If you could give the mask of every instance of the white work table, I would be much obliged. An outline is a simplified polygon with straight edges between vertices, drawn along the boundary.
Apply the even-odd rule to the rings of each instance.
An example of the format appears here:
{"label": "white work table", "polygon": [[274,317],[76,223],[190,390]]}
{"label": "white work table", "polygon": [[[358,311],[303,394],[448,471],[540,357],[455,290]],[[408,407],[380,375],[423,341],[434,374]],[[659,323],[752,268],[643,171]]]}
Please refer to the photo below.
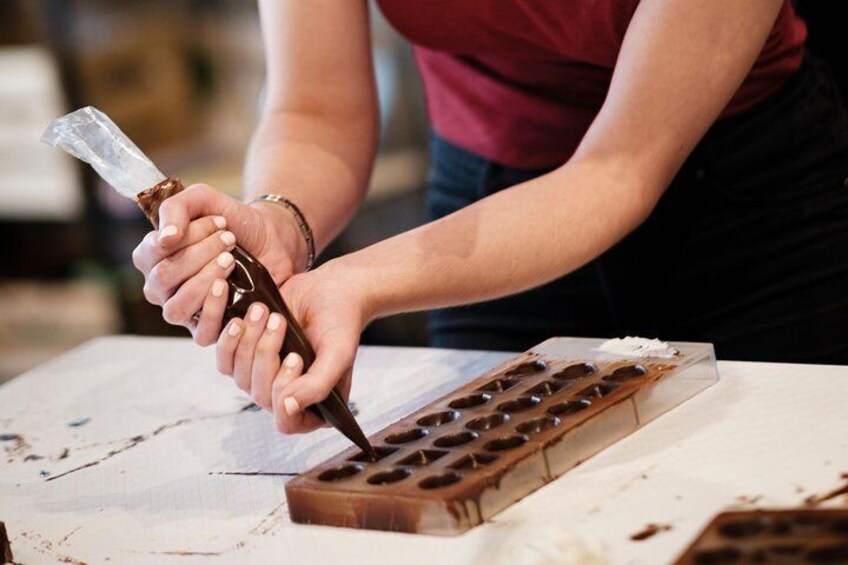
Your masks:
{"label": "white work table", "polygon": [[[593,563],[654,564],[671,562],[715,512],[729,508],[797,506],[808,496],[830,491],[844,483],[842,473],[848,472],[848,367],[719,362],[720,382],[464,535],[450,538],[298,525],[289,521],[284,494],[285,474],[302,472],[348,446],[348,441],[331,428],[303,436],[280,436],[267,413],[243,410],[250,400],[214,371],[213,354],[184,339],[115,337],[95,340],[0,387],[0,520],[6,522],[16,559],[20,563],[233,563],[489,563],[550,554],[567,563],[567,556],[595,555]],[[510,354],[426,349],[363,347],[355,365],[353,395],[361,425],[370,434],[509,358]],[[651,522],[671,527],[639,543],[629,538]]]}

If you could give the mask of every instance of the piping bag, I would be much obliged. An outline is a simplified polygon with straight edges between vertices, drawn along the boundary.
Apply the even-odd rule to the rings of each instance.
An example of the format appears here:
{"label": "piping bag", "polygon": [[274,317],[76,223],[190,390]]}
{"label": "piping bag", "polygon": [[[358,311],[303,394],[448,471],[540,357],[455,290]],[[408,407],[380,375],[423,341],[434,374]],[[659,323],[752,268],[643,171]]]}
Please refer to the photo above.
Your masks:
{"label": "piping bag", "polygon": [[[122,195],[135,201],[157,230],[159,221],[159,208],[165,199],[185,189],[177,178],[166,177],[104,113],[92,107],[85,107],[57,119],[50,124],[41,138],[42,142],[62,149],[77,158],[90,164],[102,178]],[[283,315],[288,325],[280,353],[281,359],[291,352],[296,352],[303,360],[305,373],[315,360],[315,353],[304,332],[285,303],[267,269],[247,251],[236,245],[232,253],[235,259],[235,267],[228,279],[228,303],[224,313],[222,328],[234,317],[244,318],[248,308],[253,302],[262,302],[272,311]],[[373,459],[377,456],[340,393],[334,388],[325,400],[308,408],[340,431]]]}

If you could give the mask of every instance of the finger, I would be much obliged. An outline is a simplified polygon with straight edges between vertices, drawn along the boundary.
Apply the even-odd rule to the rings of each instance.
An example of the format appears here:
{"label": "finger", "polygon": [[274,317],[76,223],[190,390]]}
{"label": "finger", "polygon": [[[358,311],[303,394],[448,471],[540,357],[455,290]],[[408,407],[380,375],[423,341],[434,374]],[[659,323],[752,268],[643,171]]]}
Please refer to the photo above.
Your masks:
{"label": "finger", "polygon": [[181,192],[165,200],[159,208],[159,243],[166,248],[179,244],[187,230],[191,219],[218,214],[226,217],[234,204],[238,203],[210,186],[202,184],[198,184],[190,186]]}
{"label": "finger", "polygon": [[235,318],[230,321],[225,330],[220,335],[217,342],[216,355],[217,368],[220,373],[225,375],[232,376],[234,369],[234,356],[242,335],[244,322],[240,318]]}
{"label": "finger", "polygon": [[252,304],[248,310],[245,322],[245,328],[234,357],[234,369],[233,376],[237,386],[245,392],[250,392],[252,368],[256,345],[263,332],[267,322],[268,308],[263,304],[257,302]]}
{"label": "finger", "polygon": [[188,327],[192,325],[192,316],[201,309],[210,292],[213,282],[217,279],[226,279],[234,268],[234,258],[230,252],[224,251],[214,260],[209,262],[197,273],[183,282],[176,290],[173,295],[163,303],[163,318],[169,323],[175,325],[182,325]]}
{"label": "finger", "polygon": [[156,303],[161,304],[168,300],[181,285],[197,274],[214,259],[218,258],[222,268],[228,268],[232,263],[233,256],[229,252],[235,248],[235,236],[230,231],[221,231],[214,233],[198,243],[184,248],[165,258],[152,268],[146,279],[147,292]]}
{"label": "finger", "polygon": [[202,306],[197,324],[193,332],[194,338],[197,343],[202,346],[207,346],[216,342],[221,331],[221,326],[224,313],[227,305],[228,291],[225,279],[216,279],[210,287]]}
{"label": "finger", "polygon": [[[309,411],[297,411],[289,414],[285,401],[285,392],[289,385],[297,379],[302,377],[303,363],[302,359],[297,353],[289,353],[284,360],[273,383],[271,396],[272,408],[275,418],[275,424],[279,432],[286,434],[301,433],[320,427],[324,422]],[[289,411],[292,404],[289,402]]]}
{"label": "finger", "polygon": [[280,354],[286,330],[285,318],[280,313],[273,313],[268,316],[265,330],[257,343],[252,367],[251,388],[250,393],[256,404],[267,410],[271,410],[271,387],[280,367]]}
{"label": "finger", "polygon": [[341,381],[353,364],[355,353],[355,347],[353,353],[348,352],[347,348],[334,344],[320,349],[315,361],[305,374],[293,380],[281,391],[282,399],[281,403],[286,416],[294,421],[284,423],[287,429],[298,431],[307,431],[322,424],[321,419],[304,410],[308,407],[324,400],[337,382]]}
{"label": "finger", "polygon": [[[133,265],[146,275],[156,264],[166,257],[183,248],[200,242],[217,231],[224,230],[228,224],[224,216],[207,216],[191,221],[184,237],[177,240],[168,238],[160,240],[160,231],[152,231],[147,234],[133,252]],[[168,245],[164,245],[167,239]]]}

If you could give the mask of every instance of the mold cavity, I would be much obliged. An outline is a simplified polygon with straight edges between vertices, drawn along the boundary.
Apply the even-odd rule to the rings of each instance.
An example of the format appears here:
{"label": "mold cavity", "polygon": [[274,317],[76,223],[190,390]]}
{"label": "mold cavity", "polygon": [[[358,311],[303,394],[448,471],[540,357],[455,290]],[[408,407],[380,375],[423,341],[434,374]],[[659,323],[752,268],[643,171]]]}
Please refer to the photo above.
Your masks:
{"label": "mold cavity", "polygon": [[363,466],[354,464],[350,464],[326,470],[317,476],[318,480],[326,482],[333,482],[342,480],[353,476],[359,473],[363,468]]}
{"label": "mold cavity", "polygon": [[825,516],[813,514],[801,514],[793,518],[794,524],[801,529],[808,530],[815,529],[823,526],[829,522],[828,518]]}
{"label": "mold cavity", "polygon": [[718,533],[722,536],[736,539],[749,537],[757,535],[764,531],[770,524],[770,520],[763,518],[754,518],[754,519],[730,522],[722,524],[718,527]]}
{"label": "mold cavity", "polygon": [[367,482],[372,485],[383,485],[397,482],[406,478],[412,474],[410,470],[398,468],[389,471],[377,473],[371,476],[367,480]]}
{"label": "mold cavity", "polygon": [[804,546],[799,544],[794,545],[776,545],[769,547],[769,552],[776,555],[792,555],[800,553],[803,550]]}
{"label": "mold cavity", "polygon": [[561,423],[560,419],[554,416],[546,416],[544,417],[536,418],[522,423],[516,426],[516,431],[525,434],[532,435],[557,426]]}
{"label": "mold cavity", "polygon": [[398,448],[385,446],[374,446],[374,451],[376,452],[377,458],[373,460],[368,453],[360,452],[356,455],[348,459],[349,461],[364,462],[373,462],[381,460],[397,451]]}
{"label": "mold cavity", "polygon": [[832,532],[836,534],[844,535],[848,535],[848,519],[842,519],[834,522],[832,526]]}
{"label": "mold cavity", "polygon": [[489,451],[503,451],[513,449],[519,447],[528,441],[527,436],[517,435],[513,435],[495,439],[488,442],[484,445],[484,448]]}
{"label": "mold cavity", "polygon": [[432,443],[437,447],[441,447],[446,448],[458,446],[472,441],[478,437],[478,434],[470,431],[461,432],[447,435],[438,438]]}
{"label": "mold cavity", "polygon": [[563,380],[575,380],[587,377],[593,374],[597,371],[597,367],[593,364],[589,363],[579,363],[568,366],[553,375],[553,378]]}
{"label": "mold cavity", "polygon": [[408,443],[422,438],[428,435],[428,431],[421,428],[410,428],[412,429],[390,435],[385,438],[386,443],[395,445],[399,444]]}
{"label": "mold cavity", "polygon": [[460,416],[459,412],[452,410],[447,410],[423,416],[416,423],[421,426],[425,426],[429,427],[442,425],[454,421]]}
{"label": "mold cavity", "polygon": [[532,394],[542,396],[550,396],[562,389],[563,385],[555,381],[545,381],[531,388],[527,392]]}
{"label": "mold cavity", "polygon": [[577,393],[576,395],[581,397],[593,399],[602,398],[617,388],[619,386],[607,383],[600,383],[598,384],[590,385]]}
{"label": "mold cavity", "polygon": [[844,563],[848,562],[848,543],[842,543],[838,544],[830,545],[820,547],[811,551],[807,555],[807,561],[813,563]]}
{"label": "mold cavity", "polygon": [[498,378],[489,382],[477,389],[478,391],[493,392],[502,392],[508,390],[520,382],[516,379],[502,378]]}
{"label": "mold cavity", "polygon": [[442,474],[428,477],[418,483],[418,486],[423,489],[432,489],[441,488],[456,483],[461,480],[462,476],[458,473],[454,472],[450,472]]}
{"label": "mold cavity", "polygon": [[484,393],[478,393],[455,399],[449,403],[449,407],[456,409],[465,409],[470,408],[484,404],[491,399],[491,395]]}
{"label": "mold cavity", "polygon": [[626,381],[642,377],[647,374],[647,370],[641,365],[626,365],[616,369],[610,374],[602,378],[605,380],[617,382]]}
{"label": "mold cavity", "polygon": [[521,376],[533,374],[545,371],[547,367],[546,363],[541,360],[534,360],[518,364],[505,372],[505,376]]}
{"label": "mold cavity", "polygon": [[549,408],[547,413],[557,416],[566,416],[583,410],[591,405],[591,401],[586,399],[581,399],[579,400],[571,400],[559,403]]}
{"label": "mold cavity", "polygon": [[714,565],[738,562],[742,555],[739,549],[727,547],[728,548],[722,548],[710,550],[703,550],[695,553],[694,558],[694,562],[698,565]]}
{"label": "mold cavity", "polygon": [[404,458],[397,462],[401,465],[418,466],[425,466],[442,457],[448,453],[447,451],[439,450],[419,450]]}
{"label": "mold cavity", "polygon": [[539,404],[540,400],[537,396],[527,396],[523,397],[520,397],[513,400],[502,403],[496,408],[502,412],[511,413],[522,412],[530,409]]}
{"label": "mold cavity", "polygon": [[471,453],[464,456],[449,466],[450,468],[458,470],[474,470],[485,466],[493,462],[498,459],[497,455],[479,453]]}
{"label": "mold cavity", "polygon": [[508,421],[510,417],[506,414],[500,413],[494,413],[474,419],[466,422],[466,427],[473,430],[483,431],[491,429],[501,425]]}

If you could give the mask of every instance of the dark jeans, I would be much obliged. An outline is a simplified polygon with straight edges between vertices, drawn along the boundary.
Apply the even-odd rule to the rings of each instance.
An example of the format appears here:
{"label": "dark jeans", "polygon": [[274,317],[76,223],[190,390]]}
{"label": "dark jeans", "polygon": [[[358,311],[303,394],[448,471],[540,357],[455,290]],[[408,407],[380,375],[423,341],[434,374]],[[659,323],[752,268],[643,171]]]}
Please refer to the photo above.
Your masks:
{"label": "dark jeans", "polygon": [[[596,260],[569,275],[531,291],[495,301],[437,311],[431,314],[429,328],[432,345],[443,347],[522,350],[551,336],[647,336],[670,340],[713,342],[721,359],[848,363],[848,116],[827,69],[809,58],[796,75],[778,92],[749,112],[716,123],[689,157],[647,222]],[[506,167],[475,155],[432,136],[428,202],[431,218],[439,218],[486,196],[547,172]]]}

